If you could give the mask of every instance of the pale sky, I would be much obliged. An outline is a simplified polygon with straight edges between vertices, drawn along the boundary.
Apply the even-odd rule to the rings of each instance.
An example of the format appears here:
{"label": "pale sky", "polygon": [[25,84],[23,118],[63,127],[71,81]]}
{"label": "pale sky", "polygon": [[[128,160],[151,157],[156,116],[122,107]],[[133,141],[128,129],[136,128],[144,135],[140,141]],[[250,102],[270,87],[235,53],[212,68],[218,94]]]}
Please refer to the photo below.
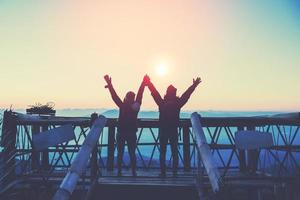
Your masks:
{"label": "pale sky", "polygon": [[[294,0],[218,0],[118,0],[80,0],[0,0],[0,107],[8,107],[12,104],[14,108],[24,108],[36,102],[45,103],[51,101],[55,102],[57,108],[116,108],[104,86],[103,76],[108,73],[112,76],[114,86],[122,99],[128,90],[137,91],[144,74],[148,73],[163,96],[167,87],[170,83],[177,87],[179,96],[191,84],[193,78],[200,76],[203,80],[183,110],[251,110],[300,111],[300,105],[300,77],[300,1]],[[157,109],[149,91],[145,91],[142,109],[149,110]],[[159,66],[166,67],[165,74],[161,75],[155,70]]]}

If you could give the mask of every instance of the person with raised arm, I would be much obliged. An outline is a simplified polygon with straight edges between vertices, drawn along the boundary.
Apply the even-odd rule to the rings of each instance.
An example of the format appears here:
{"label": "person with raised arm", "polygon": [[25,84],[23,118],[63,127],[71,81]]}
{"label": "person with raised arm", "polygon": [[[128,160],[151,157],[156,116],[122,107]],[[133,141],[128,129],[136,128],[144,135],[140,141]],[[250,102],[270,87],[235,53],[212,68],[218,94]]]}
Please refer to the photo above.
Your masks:
{"label": "person with raised arm", "polygon": [[160,166],[161,172],[160,176],[165,178],[166,174],[166,163],[165,165],[167,143],[170,142],[171,146],[171,150],[173,158],[173,176],[177,176],[178,158],[178,128],[179,124],[180,112],[181,108],[185,105],[193,92],[197,86],[201,83],[201,79],[198,77],[195,79],[193,79],[193,83],[180,97],[176,96],[177,89],[172,85],[168,86],[168,87],[165,95],[163,99],[153,84],[149,79],[148,87],[154,100],[159,108],[159,132],[160,154]]}
{"label": "person with raised arm", "polygon": [[136,169],[136,157],[135,153],[137,136],[136,137],[137,127],[137,116],[141,106],[144,89],[146,85],[149,81],[149,78],[146,74],[140,86],[137,94],[135,99],[135,93],[131,91],[127,92],[123,102],[117,94],[112,84],[112,78],[105,74],[104,78],[107,84],[105,87],[109,89],[112,98],[115,103],[119,108],[119,112],[117,132],[117,145],[118,153],[117,160],[118,172],[118,176],[122,176],[122,163],[124,150],[125,146],[125,142],[127,142],[129,155],[130,157],[132,172],[133,176],[137,176]]}

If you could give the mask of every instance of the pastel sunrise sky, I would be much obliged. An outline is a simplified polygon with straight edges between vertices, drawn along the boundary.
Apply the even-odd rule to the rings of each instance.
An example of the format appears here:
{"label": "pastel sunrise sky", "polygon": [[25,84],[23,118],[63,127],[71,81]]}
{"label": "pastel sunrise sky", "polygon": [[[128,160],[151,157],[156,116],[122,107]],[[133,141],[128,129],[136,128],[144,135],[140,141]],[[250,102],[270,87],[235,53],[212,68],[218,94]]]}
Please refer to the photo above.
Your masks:
{"label": "pastel sunrise sky", "polygon": [[[162,95],[169,84],[176,85],[179,96],[191,84],[193,78],[200,76],[203,80],[183,110],[234,110],[257,111],[264,110],[287,111],[300,111],[300,1],[296,0],[137,0],[15,0],[0,0],[0,107],[8,108],[12,104],[14,108],[24,108],[37,102],[44,103],[51,101],[55,102],[57,108],[116,108],[104,86],[103,75],[110,74],[117,92],[123,98],[128,90],[137,91],[144,74],[148,73]],[[149,91],[145,91],[142,109],[157,110]]]}

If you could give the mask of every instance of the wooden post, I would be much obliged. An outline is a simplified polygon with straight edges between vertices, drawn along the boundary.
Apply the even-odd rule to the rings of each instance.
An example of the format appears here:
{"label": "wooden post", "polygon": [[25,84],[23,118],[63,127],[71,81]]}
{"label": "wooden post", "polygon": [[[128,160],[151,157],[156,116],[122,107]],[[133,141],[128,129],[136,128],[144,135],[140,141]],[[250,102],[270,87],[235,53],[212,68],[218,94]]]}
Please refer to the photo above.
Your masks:
{"label": "wooden post", "polygon": [[[36,170],[39,169],[40,161],[40,152],[35,150],[34,146],[33,148],[32,146],[32,158],[31,156],[32,163],[31,161],[32,170]],[[36,134],[40,133],[40,126],[36,125],[31,126],[32,128],[31,127],[32,136],[32,138],[34,134]]]}
{"label": "wooden post", "polygon": [[[246,155],[245,150],[241,149],[238,150],[239,154],[239,164],[240,170],[241,172],[245,172],[247,167],[246,166]],[[244,127],[240,126],[239,128],[238,126],[238,131],[240,131],[244,130]]]}
{"label": "wooden post", "polygon": [[[96,144],[93,149],[90,164],[91,162],[91,180],[95,180],[97,178],[98,172],[98,145],[97,147],[98,142],[97,140]],[[92,128],[92,126],[94,122],[98,117],[98,114],[97,113],[93,113],[91,116],[91,123],[90,127]]]}
{"label": "wooden post", "polygon": [[202,162],[206,170],[213,192],[218,193],[221,189],[221,187],[222,179],[212,155],[211,151],[206,139],[202,126],[200,122],[199,116],[195,111],[191,116],[191,121],[193,129],[193,134],[194,132],[196,144],[201,157]]}
{"label": "wooden post", "polygon": [[114,126],[110,126],[108,129],[108,143],[107,160],[107,170],[112,171],[114,167],[114,157],[115,141],[115,128]]}
{"label": "wooden post", "polygon": [[13,115],[12,111],[4,111],[2,129],[1,146],[3,146],[4,169],[4,173],[6,176],[4,179],[4,184],[6,184],[11,181],[15,178],[15,160],[16,146],[17,126],[16,116]]}
{"label": "wooden post", "polygon": [[[247,167],[250,173],[255,173],[257,169],[258,159],[259,154],[259,150],[257,149],[252,149],[254,150],[250,149],[252,150],[248,150],[247,154],[248,165]],[[247,130],[253,130],[253,131],[255,130],[255,126],[247,126]]]}
{"label": "wooden post", "polygon": [[[43,171],[44,170],[48,170],[50,169],[49,162],[49,153],[48,149],[47,149],[43,151],[42,154],[42,164],[41,162],[42,166]],[[42,127],[42,131],[47,131],[48,129],[48,125],[43,125]]]}
{"label": "wooden post", "polygon": [[183,126],[183,152],[184,166],[184,170],[186,171],[190,171],[190,144],[189,127],[187,126]]}

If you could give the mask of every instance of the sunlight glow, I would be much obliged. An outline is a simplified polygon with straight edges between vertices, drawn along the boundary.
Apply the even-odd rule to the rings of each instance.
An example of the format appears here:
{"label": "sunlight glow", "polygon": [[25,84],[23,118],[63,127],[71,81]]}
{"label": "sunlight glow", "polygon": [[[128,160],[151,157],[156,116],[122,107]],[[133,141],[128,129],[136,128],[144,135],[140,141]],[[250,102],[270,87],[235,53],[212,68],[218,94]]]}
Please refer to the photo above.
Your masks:
{"label": "sunlight glow", "polygon": [[161,76],[165,76],[167,73],[167,68],[166,64],[160,63],[162,64],[159,64],[156,68],[156,73]]}

